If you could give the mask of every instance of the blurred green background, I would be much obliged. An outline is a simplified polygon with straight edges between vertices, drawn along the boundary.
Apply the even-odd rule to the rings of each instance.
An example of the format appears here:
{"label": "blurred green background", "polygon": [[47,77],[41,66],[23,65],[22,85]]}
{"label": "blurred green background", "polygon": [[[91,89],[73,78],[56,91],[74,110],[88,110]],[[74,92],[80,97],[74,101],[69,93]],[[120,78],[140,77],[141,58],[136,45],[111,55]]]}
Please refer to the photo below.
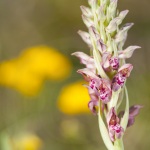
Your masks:
{"label": "blurred green background", "polygon": [[[89,113],[85,113],[81,112],[76,115],[66,114],[60,111],[57,104],[61,89],[65,86],[83,78],[75,72],[76,70],[83,67],[76,58],[70,56],[70,54],[76,51],[84,51],[88,53],[88,48],[78,35],[77,32],[79,29],[86,30],[81,18],[80,5],[87,5],[87,0],[32,0],[0,0],[0,67],[4,66],[4,69],[0,69],[2,73],[1,78],[0,95],[0,150],[77,150],[104,150],[106,149],[100,137],[97,121],[97,117]],[[150,54],[149,48],[150,46],[150,8],[149,10],[150,1],[148,0],[141,1],[133,0],[119,0],[119,10],[129,9],[130,11],[124,22],[134,22],[135,24],[129,32],[129,36],[125,46],[134,45],[138,45],[142,47],[134,53],[133,57],[127,61],[134,65],[134,69],[127,83],[130,101],[130,105],[137,104],[145,105],[136,120],[136,124],[128,129],[124,137],[125,149],[130,150],[150,150],[150,126],[149,128],[150,120],[149,112],[150,108]],[[69,68],[70,74],[59,79],[55,79],[42,76],[42,79],[36,78],[41,81],[39,85],[38,90],[33,92],[33,94],[27,94],[33,91],[28,86],[32,85],[35,76],[23,87],[26,92],[22,92],[22,85],[19,81],[19,79],[24,80],[24,67],[27,68],[31,66],[28,62],[28,56],[22,61],[23,53],[27,49],[40,46],[40,45],[44,45],[50,48],[52,47],[61,53],[62,57],[68,58],[69,67],[64,64],[61,69]],[[15,85],[9,85],[4,82],[12,75],[9,71],[9,67],[5,72],[5,62],[10,62],[17,71],[17,89]],[[45,52],[47,56],[49,56],[51,61],[48,67],[49,68],[55,63],[62,63],[57,57],[52,60],[53,55]],[[39,55],[41,63],[46,62],[40,53]],[[39,68],[40,63],[35,63],[35,68]],[[53,71],[53,75],[57,74],[62,75],[57,71]],[[27,69],[31,74],[34,69],[33,68]],[[37,55],[33,55],[31,60],[36,58]],[[15,60],[13,63],[9,60]],[[5,80],[2,77],[6,78]]]}

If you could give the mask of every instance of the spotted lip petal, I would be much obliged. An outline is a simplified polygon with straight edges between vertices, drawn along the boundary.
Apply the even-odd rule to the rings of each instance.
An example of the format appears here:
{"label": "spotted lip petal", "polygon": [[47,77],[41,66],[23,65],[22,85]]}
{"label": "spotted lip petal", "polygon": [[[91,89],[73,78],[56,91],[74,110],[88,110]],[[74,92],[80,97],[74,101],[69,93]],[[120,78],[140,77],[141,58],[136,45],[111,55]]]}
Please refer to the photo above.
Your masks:
{"label": "spotted lip petal", "polygon": [[113,125],[117,123],[118,121],[119,123],[119,118],[118,118],[114,107],[112,107],[109,112],[107,116],[107,124],[109,125]]}
{"label": "spotted lip petal", "polygon": [[98,94],[99,92],[99,88],[102,82],[100,78],[95,78],[91,79],[91,81],[89,83],[89,87],[93,90],[94,90],[97,95],[100,95]]}
{"label": "spotted lip petal", "polygon": [[129,77],[132,70],[133,69],[133,65],[131,64],[125,64],[121,67],[120,68],[118,71],[119,72],[124,76],[127,77]]}
{"label": "spotted lip petal", "polygon": [[121,138],[122,134],[123,134],[124,130],[120,125],[119,123],[119,119],[117,115],[116,114],[115,108],[113,106],[108,114],[107,119],[107,121],[108,127],[110,139],[114,142],[116,139],[114,138],[118,137],[116,138]]}
{"label": "spotted lip petal", "polygon": [[113,91],[117,91],[118,89],[122,88],[126,80],[130,75],[131,72],[133,68],[134,67],[130,64],[126,64],[122,66],[118,71],[118,72],[114,77],[112,81],[112,87]]}
{"label": "spotted lip petal", "polygon": [[110,101],[112,94],[111,86],[110,82],[106,79],[96,78],[98,79],[92,79],[89,84],[89,87],[92,89],[102,102],[106,104],[107,103]]}
{"label": "spotted lip petal", "polygon": [[101,101],[106,104],[107,103],[111,100],[112,94],[111,85],[109,81],[110,80],[104,79],[103,78],[100,86],[99,89],[99,96]]}
{"label": "spotted lip petal", "polygon": [[118,70],[119,66],[119,58],[117,57],[111,57],[109,61],[110,63],[111,68],[114,70]]}
{"label": "spotted lip petal", "polygon": [[110,100],[112,95],[111,84],[109,80],[100,78],[96,77],[98,78],[93,78],[92,80],[92,77],[89,83],[89,88],[93,90],[94,91],[96,96],[99,97],[100,100],[104,103],[108,103]]}
{"label": "spotted lip petal", "polygon": [[126,80],[126,76],[125,78],[121,73],[117,73],[113,79],[112,82],[112,90],[115,91],[116,91],[123,87],[124,84]]}
{"label": "spotted lip petal", "polygon": [[107,71],[118,70],[119,66],[119,58],[114,56],[110,56],[112,55],[108,52],[104,52],[102,58],[102,65],[105,71]]}
{"label": "spotted lip petal", "polygon": [[87,86],[90,91],[91,88],[91,92],[93,89],[94,93],[94,96],[100,97],[99,98],[103,103],[107,103],[111,100],[112,92],[111,87],[111,83],[108,79],[104,79],[100,78],[94,73],[89,69],[87,68],[82,69],[78,70],[78,73],[82,74],[85,80],[89,82],[89,86]]}

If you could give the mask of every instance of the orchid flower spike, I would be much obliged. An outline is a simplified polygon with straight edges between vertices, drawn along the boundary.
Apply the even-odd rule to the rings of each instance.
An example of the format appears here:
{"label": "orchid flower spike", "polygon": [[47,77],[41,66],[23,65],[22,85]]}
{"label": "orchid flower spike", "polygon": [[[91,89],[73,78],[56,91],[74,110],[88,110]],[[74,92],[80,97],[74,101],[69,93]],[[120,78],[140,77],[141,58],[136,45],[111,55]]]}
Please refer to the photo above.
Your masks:
{"label": "orchid flower spike", "polygon": [[[108,150],[124,150],[122,139],[127,127],[133,124],[135,116],[139,113],[139,111],[142,106],[138,105],[132,106],[129,111],[129,102],[128,95],[126,87],[126,82],[130,75],[133,68],[133,65],[129,63],[126,65],[126,59],[131,58],[135,50],[141,48],[138,46],[130,46],[124,49],[124,45],[127,38],[128,31],[133,25],[133,23],[128,23],[120,27],[124,19],[129,11],[125,10],[120,12],[117,10],[117,6],[118,0],[88,0],[89,7],[81,6],[82,16],[83,21],[87,28],[87,32],[83,31],[77,31],[83,40],[88,46],[90,50],[90,55],[86,54],[82,52],[76,52],[71,54],[79,58],[80,62],[85,65],[85,68],[76,71],[81,74],[88,83],[86,86],[88,90],[91,99],[89,101],[88,106],[92,113],[98,116],[100,132],[103,140]],[[125,102],[126,104],[124,112],[117,114],[120,105],[123,100],[124,92],[125,94]]]}

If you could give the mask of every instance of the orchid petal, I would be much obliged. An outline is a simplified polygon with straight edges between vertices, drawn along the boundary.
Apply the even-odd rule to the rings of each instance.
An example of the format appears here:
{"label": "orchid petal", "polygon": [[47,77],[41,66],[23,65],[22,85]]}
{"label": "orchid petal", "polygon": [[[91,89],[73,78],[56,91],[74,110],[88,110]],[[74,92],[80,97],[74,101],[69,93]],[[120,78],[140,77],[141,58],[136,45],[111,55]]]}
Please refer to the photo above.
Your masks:
{"label": "orchid petal", "polygon": [[102,53],[103,52],[106,50],[106,46],[100,36],[100,35],[96,30],[94,26],[90,26],[89,28],[89,32],[91,36],[92,40],[94,40],[95,41],[97,45],[96,45],[98,50]]}
{"label": "orchid petal", "polygon": [[120,73],[126,76],[124,77],[129,77],[132,70],[133,69],[133,65],[131,64],[124,64],[123,66],[119,68],[118,72],[122,72]]}
{"label": "orchid petal", "polygon": [[90,86],[86,86],[88,89],[89,94],[92,101],[98,101],[99,99],[95,92]]}
{"label": "orchid petal", "polygon": [[138,46],[129,46],[129,47],[122,51],[120,51],[119,56],[119,58],[124,59],[130,58],[135,50],[135,49],[142,48]]}
{"label": "orchid petal", "polygon": [[98,106],[98,101],[95,101],[91,100],[88,104],[89,109],[94,113],[92,114],[95,114],[96,116],[97,111],[96,110],[96,106]]}
{"label": "orchid petal", "polygon": [[84,6],[80,6],[82,12],[84,16],[88,17],[92,17],[92,13],[90,8]]}
{"label": "orchid petal", "polygon": [[128,30],[135,24],[132,23],[128,23],[126,24],[120,29],[115,37],[115,41],[118,43],[122,41],[126,40]]}
{"label": "orchid petal", "polygon": [[89,18],[84,15],[82,15],[82,19],[85,24],[88,28],[94,24],[94,21],[93,23],[92,19]]}
{"label": "orchid petal", "polygon": [[80,59],[80,63],[85,64],[83,65],[87,65],[85,66],[89,69],[91,69],[91,71],[95,72],[96,69],[94,63],[94,59],[86,54],[82,52],[76,52],[71,54],[79,58]]}
{"label": "orchid petal", "polygon": [[92,62],[94,62],[93,58],[86,54],[82,52],[76,52],[71,54],[79,58],[80,59],[82,64],[86,64],[87,61]]}
{"label": "orchid petal", "polygon": [[91,47],[91,42],[89,33],[79,30],[78,33],[81,37],[83,41]]}
{"label": "orchid petal", "polygon": [[112,81],[112,87],[113,91],[117,91],[118,89],[122,88],[126,80],[130,75],[131,72],[133,68],[134,67],[130,64],[125,64],[120,68],[119,68],[118,72],[114,77]]}
{"label": "orchid petal", "polygon": [[129,118],[127,127],[128,127],[134,124],[135,118],[139,113],[140,109],[144,107],[140,105],[134,105],[130,107],[129,112]]}
{"label": "orchid petal", "polygon": [[99,87],[99,91],[100,89],[99,94],[100,100],[105,104],[106,104],[111,100],[112,94],[111,86],[110,81],[106,79],[102,79],[101,81],[102,81],[100,86]]}
{"label": "orchid petal", "polygon": [[143,106],[139,105],[134,105],[130,107],[129,112],[130,116],[134,117],[138,115],[141,108],[143,108]]}
{"label": "orchid petal", "polygon": [[81,74],[82,74],[86,81],[89,81],[93,78],[99,78],[94,74],[96,73],[93,73],[90,69],[86,68],[82,69],[79,69],[77,72]]}
{"label": "orchid petal", "polygon": [[110,137],[113,142],[116,140],[116,136],[118,138],[121,138],[124,131],[122,127],[121,127],[119,123],[119,119],[116,113],[115,108],[116,107],[112,107],[109,112],[107,116],[107,122],[108,126],[109,134]]}
{"label": "orchid petal", "polygon": [[118,25],[120,25],[127,14],[128,14],[129,10],[123,10],[125,11],[121,11],[118,17],[120,18],[120,22],[118,22]]}
{"label": "orchid petal", "polygon": [[111,33],[115,31],[116,31],[116,30],[118,26],[118,22],[120,22],[120,18],[118,17],[116,18],[115,18],[112,20],[111,20],[109,24],[106,28],[106,30],[109,32],[107,33]]}
{"label": "orchid petal", "polygon": [[99,40],[100,39],[100,35],[99,34],[94,26],[90,26],[89,28],[89,32],[92,38],[96,39],[94,40]]}
{"label": "orchid petal", "polygon": [[[140,105],[134,105],[130,107],[129,110],[129,115],[127,127],[129,127],[133,125],[135,121],[135,117],[139,114],[140,109],[144,107]],[[119,112],[119,118],[122,118],[123,114],[124,116],[124,111],[120,111],[122,112]]]}
{"label": "orchid petal", "polygon": [[100,40],[97,40],[97,47],[98,49],[102,54],[105,50],[106,52],[106,46],[103,42],[102,39],[98,39]]}
{"label": "orchid petal", "polygon": [[128,11],[129,10],[123,10],[125,11],[121,11],[118,17],[117,17],[110,21],[109,25],[107,26],[106,30],[110,33],[114,32],[122,22],[126,15],[127,15]]}
{"label": "orchid petal", "polygon": [[108,69],[110,67],[110,63],[109,60],[111,56],[112,55],[108,52],[104,52],[102,58],[102,64],[104,69]]}
{"label": "orchid petal", "polygon": [[118,32],[115,37],[115,41],[118,45],[118,49],[121,50],[122,50],[122,48],[124,45],[127,37],[128,31],[134,24],[132,23],[128,23],[124,25]]}

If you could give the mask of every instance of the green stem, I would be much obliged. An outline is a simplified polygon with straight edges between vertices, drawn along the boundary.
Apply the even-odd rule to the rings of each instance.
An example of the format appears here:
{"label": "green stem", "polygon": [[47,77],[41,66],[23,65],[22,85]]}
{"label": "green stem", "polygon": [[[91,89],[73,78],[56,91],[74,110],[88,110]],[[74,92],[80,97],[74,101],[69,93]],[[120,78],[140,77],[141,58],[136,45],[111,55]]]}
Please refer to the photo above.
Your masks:
{"label": "green stem", "polygon": [[114,150],[124,150],[124,146],[122,138],[121,139],[117,139],[114,143]]}

